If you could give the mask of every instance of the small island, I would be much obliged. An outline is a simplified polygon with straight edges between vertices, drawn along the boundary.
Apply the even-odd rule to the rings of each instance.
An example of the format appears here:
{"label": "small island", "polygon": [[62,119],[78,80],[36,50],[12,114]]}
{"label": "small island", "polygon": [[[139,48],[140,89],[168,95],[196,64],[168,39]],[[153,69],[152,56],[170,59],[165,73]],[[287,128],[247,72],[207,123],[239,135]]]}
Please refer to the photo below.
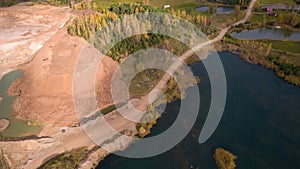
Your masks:
{"label": "small island", "polygon": [[2,132],[8,127],[10,123],[9,120],[5,119],[0,119],[0,132]]}
{"label": "small island", "polygon": [[214,155],[215,160],[217,165],[219,169],[234,169],[236,167],[235,162],[234,160],[237,159],[237,156],[233,155],[232,153],[228,151],[223,149],[224,148],[216,148]]}

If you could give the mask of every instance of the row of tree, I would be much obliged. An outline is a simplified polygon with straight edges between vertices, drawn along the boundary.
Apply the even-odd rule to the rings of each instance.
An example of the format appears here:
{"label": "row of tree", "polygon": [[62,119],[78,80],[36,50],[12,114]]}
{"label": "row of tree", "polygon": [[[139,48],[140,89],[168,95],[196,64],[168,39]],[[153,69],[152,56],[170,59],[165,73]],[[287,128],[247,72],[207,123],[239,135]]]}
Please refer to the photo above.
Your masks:
{"label": "row of tree", "polygon": [[286,75],[300,75],[300,66],[295,66],[292,64],[280,61],[278,56],[269,56],[267,57],[268,61],[269,61],[273,64],[278,67],[278,70],[282,72]]}
{"label": "row of tree", "polygon": [[10,6],[16,3],[18,1],[16,0],[0,0],[0,7],[3,7]]}
{"label": "row of tree", "polygon": [[294,13],[288,14],[286,14],[280,13],[277,18],[277,23],[283,23],[288,24],[294,27],[295,25],[296,27],[299,23],[298,15]]}

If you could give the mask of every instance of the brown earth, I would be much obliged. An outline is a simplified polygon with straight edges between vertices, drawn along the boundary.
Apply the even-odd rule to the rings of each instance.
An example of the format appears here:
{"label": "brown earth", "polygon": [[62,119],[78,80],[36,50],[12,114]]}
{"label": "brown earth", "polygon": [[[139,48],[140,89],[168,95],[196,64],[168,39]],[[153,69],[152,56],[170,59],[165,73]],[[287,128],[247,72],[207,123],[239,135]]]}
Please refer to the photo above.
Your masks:
{"label": "brown earth", "polygon": [[[18,114],[17,118],[35,120],[44,124],[57,127],[70,126],[77,124],[77,118],[74,109],[72,97],[72,77],[77,58],[86,43],[83,39],[77,37],[73,37],[67,34],[66,30],[62,29],[53,36],[37,53],[36,57],[28,64],[22,67],[24,70],[24,77],[15,81],[8,92],[11,95],[21,94],[17,98],[14,104],[14,107]],[[103,108],[113,103],[110,95],[110,82],[115,69],[118,65],[118,63],[107,57],[105,57],[99,67],[97,75],[97,81],[96,85],[97,97],[99,108]]]}
{"label": "brown earth", "polygon": [[65,8],[43,5],[37,5],[35,6],[15,6],[4,8],[0,8],[0,74],[0,78],[7,72],[17,68],[19,65],[29,61],[34,57],[34,53],[40,49],[44,44],[47,41],[70,19],[70,8]]}
{"label": "brown earth", "polygon": [[[78,121],[74,108],[72,97],[72,79],[73,73],[77,59],[81,51],[85,46],[87,42],[81,38],[68,35],[65,27],[56,32],[53,37],[46,42],[41,49],[36,52],[35,56],[31,62],[27,64],[18,67],[24,70],[24,76],[21,78],[14,81],[8,91],[8,95],[17,95],[16,101],[14,103],[14,107],[17,113],[17,118],[36,121],[43,124],[49,128],[56,127],[71,126],[75,125]],[[96,88],[98,105],[100,109],[112,104],[112,100],[110,96],[110,81],[115,69],[119,64],[108,57],[105,57],[99,67],[97,75],[97,81]],[[45,8],[44,14],[46,14],[49,7],[47,5]],[[43,135],[52,134],[44,130]],[[42,9],[38,8],[41,13]]]}

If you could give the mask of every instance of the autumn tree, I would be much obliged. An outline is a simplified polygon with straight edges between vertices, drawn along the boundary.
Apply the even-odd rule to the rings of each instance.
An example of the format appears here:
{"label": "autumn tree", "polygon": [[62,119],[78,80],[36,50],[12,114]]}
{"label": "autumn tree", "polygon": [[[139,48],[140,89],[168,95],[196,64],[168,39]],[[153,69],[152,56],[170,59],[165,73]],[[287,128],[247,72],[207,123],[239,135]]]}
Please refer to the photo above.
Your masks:
{"label": "autumn tree", "polygon": [[291,16],[290,25],[292,26],[296,26],[299,22],[298,18],[296,14],[293,14],[292,18]]}

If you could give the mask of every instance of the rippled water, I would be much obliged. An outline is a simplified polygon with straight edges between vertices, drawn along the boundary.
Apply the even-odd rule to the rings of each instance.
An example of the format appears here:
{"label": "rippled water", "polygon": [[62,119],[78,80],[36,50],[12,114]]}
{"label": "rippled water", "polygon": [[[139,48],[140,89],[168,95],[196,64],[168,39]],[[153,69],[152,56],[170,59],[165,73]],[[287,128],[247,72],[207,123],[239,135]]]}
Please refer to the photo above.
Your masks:
{"label": "rippled water", "polygon": [[[179,144],[169,151],[163,154],[153,157],[141,159],[133,159],[120,157],[115,155],[111,155],[106,158],[98,165],[98,169],[122,169],[126,168],[135,169],[186,169],[190,168],[211,169],[216,169],[216,165],[212,156],[215,148],[222,147],[234,153],[238,158],[236,161],[237,169],[263,169],[267,168],[276,169],[300,169],[300,163],[300,88],[290,84],[275,75],[274,72],[261,66],[249,64],[242,60],[238,56],[231,53],[224,52],[219,54],[224,65],[227,78],[227,101],[223,117],[217,129],[210,139],[202,144],[197,143],[198,137],[205,120],[210,103],[210,84],[206,73],[202,63],[198,63],[192,66],[194,73],[202,78],[199,86],[201,97],[201,104],[198,117],[196,123],[186,138]],[[181,103],[177,101],[172,103],[168,104],[166,111],[163,115],[163,118],[159,119],[157,125],[153,128],[149,137],[160,133],[167,129],[174,121]]]}

